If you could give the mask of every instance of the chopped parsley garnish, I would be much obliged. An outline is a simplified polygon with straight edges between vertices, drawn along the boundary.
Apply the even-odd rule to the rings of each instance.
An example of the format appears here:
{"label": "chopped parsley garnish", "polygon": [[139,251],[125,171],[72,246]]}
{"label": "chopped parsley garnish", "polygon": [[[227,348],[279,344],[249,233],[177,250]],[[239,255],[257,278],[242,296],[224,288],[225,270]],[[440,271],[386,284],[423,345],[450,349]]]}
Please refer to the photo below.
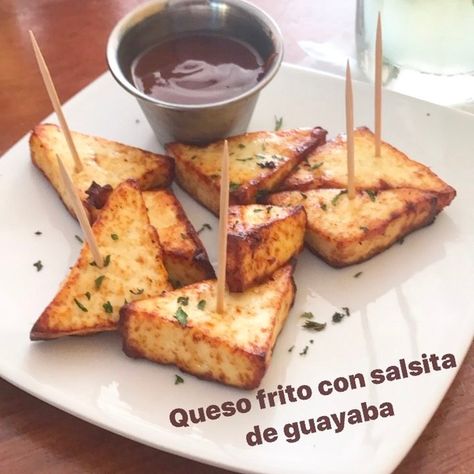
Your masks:
{"label": "chopped parsley garnish", "polygon": [[275,119],[275,123],[274,130],[277,131],[281,129],[283,124],[283,117],[281,117],[279,118],[275,116],[274,119]]}
{"label": "chopped parsley garnish", "polygon": [[239,143],[238,146],[239,149],[244,149],[245,148],[245,144],[241,143]]}
{"label": "chopped parsley garnish", "polygon": [[175,375],[175,385],[176,385],[184,383],[184,379],[180,376],[176,374]]}
{"label": "chopped parsley garnish", "polygon": [[195,160],[197,157],[197,155],[193,155],[191,158],[191,160]]}
{"label": "chopped parsley garnish", "polygon": [[220,177],[220,174],[212,174],[211,173],[210,178],[215,179]]}
{"label": "chopped parsley garnish", "polygon": [[312,312],[305,312],[303,313],[302,313],[300,317],[308,319],[312,319],[314,316]]}
{"label": "chopped parsley garnish", "polygon": [[261,189],[256,192],[256,198],[257,202],[266,198],[269,193],[269,191],[265,189]]}
{"label": "chopped parsley garnish", "polygon": [[181,306],[179,306],[174,316],[177,319],[181,326],[186,326],[188,317],[188,314],[183,310]]}
{"label": "chopped parsley garnish", "polygon": [[377,194],[377,191],[371,190],[367,190],[364,192],[366,192],[372,202],[375,202]]}
{"label": "chopped parsley garnish", "polygon": [[143,294],[144,290],[143,288],[138,288],[134,290],[128,290],[134,295],[139,295]]}
{"label": "chopped parsley garnish", "polygon": [[300,195],[301,195],[303,199],[307,199],[307,195],[305,193],[301,192],[300,191]]}
{"label": "chopped parsley garnish", "polygon": [[325,203],[321,203],[320,206],[321,209],[326,212],[327,210],[327,205]]}
{"label": "chopped parsley garnish", "polygon": [[233,192],[238,190],[240,186],[239,184],[234,182],[230,182],[229,185],[229,189],[232,193]]}
{"label": "chopped parsley garnish", "polygon": [[88,290],[85,294],[86,297],[89,301],[91,298],[91,294]]}
{"label": "chopped parsley garnish", "polygon": [[177,303],[183,305],[183,306],[187,306],[189,302],[189,297],[187,297],[181,296],[177,298]]}
{"label": "chopped parsley garnish", "polygon": [[308,320],[304,322],[303,328],[310,330],[317,331],[321,331],[325,329],[326,325],[326,323],[319,323],[315,321],[310,321]]}
{"label": "chopped parsley garnish", "polygon": [[284,161],[285,159],[286,158],[278,155],[273,154],[272,157],[274,159],[278,161]]}
{"label": "chopped parsley garnish", "polygon": [[173,287],[177,289],[177,288],[181,288],[183,286],[181,282],[179,280],[175,280],[171,278],[169,279]]}
{"label": "chopped parsley garnish", "polygon": [[350,311],[348,307],[342,307],[343,313],[339,312],[335,312],[332,317],[332,321],[336,323],[340,322],[345,317],[349,317],[350,315]]}
{"label": "chopped parsley garnish", "polygon": [[309,347],[310,346],[305,346],[303,350],[301,350],[303,351],[298,354],[301,356],[306,355],[308,351]]}
{"label": "chopped parsley garnish", "polygon": [[352,277],[357,278],[361,276],[363,272],[361,271],[358,272]]}
{"label": "chopped parsley garnish", "polygon": [[187,235],[184,233],[180,233],[180,235],[183,240],[187,239]]}
{"label": "chopped parsley garnish", "polygon": [[334,206],[335,204],[336,206],[337,202],[342,195],[347,194],[348,191],[346,190],[341,190],[337,195],[332,198],[331,202]]}
{"label": "chopped parsley garnish", "polygon": [[253,160],[253,157],[248,157],[246,158],[237,158],[236,161],[239,161],[244,162]]}
{"label": "chopped parsley garnish", "polygon": [[113,313],[113,308],[110,302],[111,301],[107,301],[107,302],[103,304],[103,308],[106,313]]}
{"label": "chopped parsley garnish", "polygon": [[88,310],[80,301],[75,298],[74,299],[75,304],[80,308],[78,309],[82,310],[84,312],[88,312]]}
{"label": "chopped parsley garnish", "polygon": [[259,153],[258,153],[254,156],[258,159],[267,159],[267,155]]}
{"label": "chopped parsley garnish", "polygon": [[113,240],[115,241],[119,239],[119,236],[116,234],[115,233],[111,234],[112,241]]}
{"label": "chopped parsley garnish", "polygon": [[197,232],[197,234],[199,234],[205,230],[205,229],[212,230],[212,228],[210,224],[206,223],[205,222]]}
{"label": "chopped parsley garnish", "polygon": [[318,162],[320,163],[316,163],[310,166],[310,169],[313,170],[317,169],[323,165],[325,163],[323,162]]}
{"label": "chopped parsley garnish", "polygon": [[254,213],[261,212],[264,210],[260,208],[255,209],[253,211]]}
{"label": "chopped parsley garnish", "polygon": [[199,301],[197,305],[197,308],[201,310],[204,310],[206,306],[206,300],[203,299]]}
{"label": "chopped parsley garnish", "polygon": [[295,346],[294,345],[292,346],[288,349],[288,353],[289,351],[291,353],[293,350]]}
{"label": "chopped parsley garnish", "polygon": [[39,260],[32,265],[35,266],[37,270],[37,272],[41,271],[42,267],[43,269],[43,265],[41,261],[42,260]]}
{"label": "chopped parsley garnish", "polygon": [[42,232],[40,231],[35,231],[35,233],[33,234],[38,235],[42,235]]}
{"label": "chopped parsley garnish", "polygon": [[256,165],[263,169],[265,168],[272,169],[276,168],[276,164],[272,161],[266,161],[264,162],[259,162],[255,163],[258,164]]}
{"label": "chopped parsley garnish", "polygon": [[358,227],[365,233],[367,233],[369,231],[368,227],[364,226],[362,226]]}
{"label": "chopped parsley garnish", "polygon": [[109,255],[107,255],[104,260],[104,264],[103,262],[104,267],[107,267],[110,263],[111,256]]}
{"label": "chopped parsley garnish", "polygon": [[76,235],[75,236],[76,240],[77,240],[81,243],[83,243],[83,240],[80,236]]}
{"label": "chopped parsley garnish", "polygon": [[95,288],[98,290],[101,286],[102,283],[105,278],[105,277],[103,274],[95,279]]}

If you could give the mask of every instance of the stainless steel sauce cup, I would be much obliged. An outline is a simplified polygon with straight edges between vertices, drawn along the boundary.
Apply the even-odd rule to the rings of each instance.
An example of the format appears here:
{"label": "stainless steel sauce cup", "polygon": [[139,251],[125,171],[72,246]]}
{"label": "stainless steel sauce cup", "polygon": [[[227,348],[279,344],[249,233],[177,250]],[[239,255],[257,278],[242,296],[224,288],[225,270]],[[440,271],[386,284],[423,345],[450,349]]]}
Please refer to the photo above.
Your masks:
{"label": "stainless steel sauce cup", "polygon": [[[245,132],[254,109],[260,90],[270,82],[280,67],[283,55],[283,44],[280,30],[274,21],[264,12],[255,6],[242,0],[155,0],[139,6],[119,21],[110,35],[107,46],[107,59],[110,71],[119,84],[127,91],[136,97],[159,141],[163,144],[173,141],[180,141],[194,143],[204,143],[228,136]],[[163,40],[178,35],[197,32],[216,33],[240,39],[253,46],[266,62],[266,71],[264,77],[252,88],[240,95],[223,101],[196,105],[187,105],[165,102],[149,96],[140,91],[133,83],[131,71],[132,64],[139,54]]]}

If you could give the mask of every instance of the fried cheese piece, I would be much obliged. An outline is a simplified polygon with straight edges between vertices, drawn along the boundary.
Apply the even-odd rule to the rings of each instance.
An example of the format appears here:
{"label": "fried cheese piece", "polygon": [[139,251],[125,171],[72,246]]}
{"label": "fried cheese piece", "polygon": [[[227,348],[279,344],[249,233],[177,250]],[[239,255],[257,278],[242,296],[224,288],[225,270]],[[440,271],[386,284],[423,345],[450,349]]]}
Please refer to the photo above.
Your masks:
{"label": "fried cheese piece", "polygon": [[298,191],[281,192],[269,196],[268,201],[272,204],[283,206],[303,205],[307,215],[307,226],[305,240],[309,248],[329,264],[335,267],[342,267],[362,262],[383,251],[411,232],[433,222],[437,213],[437,194],[413,189],[402,188],[375,192],[358,191],[354,199],[350,200],[346,190],[334,189],[321,189],[302,192]]}
{"label": "fried cheese piece", "polygon": [[119,315],[119,308],[129,301],[153,296],[171,288],[162,258],[162,252],[156,230],[150,225],[145,205],[137,184],[131,181],[126,181],[118,186],[112,193],[92,228],[95,238],[104,261],[104,265],[101,269],[95,264],[88,244],[84,244],[77,262],[72,268],[53,300],[43,312],[31,330],[30,336],[31,340],[51,339],[69,335],[83,335],[116,329]]}
{"label": "fried cheese piece", "polygon": [[289,207],[256,204],[244,206],[229,206],[226,272],[226,279],[230,292],[241,292],[252,286],[261,282],[271,276],[274,272],[300,253],[303,248],[306,223],[306,215],[303,206]]}
{"label": "fried cheese piece", "polygon": [[[297,129],[272,132],[254,132],[228,138],[229,152],[230,204],[249,204],[257,202],[263,195],[275,189],[304,157],[307,153],[325,142],[326,131],[318,127],[313,129]],[[217,215],[219,206],[220,180],[223,140],[205,146],[189,145],[178,143],[167,144],[167,151],[176,160],[176,177],[179,184],[194,198]]]}
{"label": "fried cheese piece", "polygon": [[[379,190],[401,188],[410,188],[433,193],[438,196],[437,211],[439,212],[453,200],[456,194],[455,190],[441,179],[426,166],[409,158],[403,153],[387,143],[382,141],[380,157],[374,157],[374,135],[368,128],[362,127],[354,130],[355,187],[360,190]],[[282,183],[279,190],[297,190],[304,191],[309,189],[328,188],[347,188],[347,163],[346,140],[345,135],[340,135],[314,151],[300,164],[295,169]]]}
{"label": "fried cheese piece", "polygon": [[[87,192],[93,183],[102,187],[108,186],[110,191],[124,181],[128,179],[134,179],[142,190],[170,186],[174,176],[174,161],[170,157],[153,153],[102,138],[87,135],[76,132],[71,132],[77,150],[84,169],[76,174],[74,160],[70,153],[62,131],[58,126],[51,124],[40,124],[35,127],[30,137],[30,148],[32,161],[40,170],[50,182],[71,214],[75,216],[70,200],[60,176],[57,160],[57,155],[61,158],[72,179],[81,199],[89,213],[91,223],[96,217],[98,203],[88,198]],[[101,204],[105,204],[105,199],[101,199]]]}
{"label": "fried cheese piece", "polygon": [[126,354],[135,358],[145,358],[161,364],[174,364],[184,371],[202,378],[246,389],[252,389],[259,385],[270,363],[274,346],[294,300],[295,290],[292,265],[287,265],[276,272],[269,280],[242,293],[226,293],[226,311],[222,315],[215,312],[216,296],[216,280],[209,280],[164,293],[160,296],[130,303],[122,308],[120,314],[120,328],[123,338],[123,347]]}

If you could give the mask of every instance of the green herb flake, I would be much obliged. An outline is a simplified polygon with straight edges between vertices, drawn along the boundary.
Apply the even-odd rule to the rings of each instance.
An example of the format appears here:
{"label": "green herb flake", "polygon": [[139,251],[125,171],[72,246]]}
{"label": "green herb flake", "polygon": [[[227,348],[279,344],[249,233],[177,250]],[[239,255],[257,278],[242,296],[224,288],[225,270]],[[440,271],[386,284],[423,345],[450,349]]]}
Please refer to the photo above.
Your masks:
{"label": "green herb flake", "polygon": [[274,159],[278,161],[285,161],[285,157],[273,154],[272,157]]}
{"label": "green herb flake", "polygon": [[237,145],[239,149],[243,149],[245,148],[245,144],[241,143],[240,143]]}
{"label": "green herb flake", "polygon": [[267,168],[270,169],[274,169],[276,168],[276,164],[272,161],[267,161],[263,162],[256,162],[257,166],[263,169]]}
{"label": "green herb flake", "polygon": [[325,213],[327,210],[327,205],[325,203],[321,203],[320,206],[320,207]]}
{"label": "green herb flake", "polygon": [[42,232],[40,231],[35,231],[34,234],[37,235],[42,235]]}
{"label": "green herb flake", "polygon": [[261,189],[256,192],[256,201],[258,202],[264,199],[268,196],[269,192],[269,191],[265,189]]}
{"label": "green herb flake", "polygon": [[106,267],[110,264],[111,256],[109,255],[107,255],[104,260],[104,264],[103,262],[104,267]]}
{"label": "green herb flake", "polygon": [[210,178],[215,179],[220,177],[220,174],[212,174],[211,173]]}
{"label": "green herb flake", "polygon": [[344,310],[345,315],[349,317],[350,315],[350,311],[348,307],[342,307],[343,312]]}
{"label": "green herb flake", "polygon": [[301,314],[300,317],[307,319],[313,319],[314,316],[312,312],[305,312]]}
{"label": "green herb flake", "polygon": [[180,376],[176,374],[175,375],[175,382],[174,384],[176,385],[184,383],[184,379]]}
{"label": "green herb flake", "polygon": [[101,286],[102,283],[105,278],[105,277],[103,274],[95,279],[95,288],[98,290]]}
{"label": "green herb flake", "polygon": [[181,296],[177,298],[177,303],[184,306],[187,306],[189,302],[189,297],[188,297]]}
{"label": "green herb flake", "polygon": [[83,243],[83,239],[78,235],[75,235],[76,240],[82,244]]}
{"label": "green herb flake", "polygon": [[187,235],[184,233],[180,233],[180,235],[183,240],[187,239]]}
{"label": "green herb flake", "polygon": [[249,157],[245,158],[237,158],[236,161],[244,162],[253,160],[253,157]]}
{"label": "green herb flake", "polygon": [[278,131],[282,128],[283,122],[283,117],[279,117],[274,116],[275,122],[274,130],[277,131]]}
{"label": "green herb flake", "polygon": [[206,306],[206,300],[203,299],[198,302],[197,307],[200,310],[204,310]]}
{"label": "green herb flake", "polygon": [[339,312],[335,312],[332,317],[332,321],[335,323],[337,323],[341,322],[344,318],[344,317],[349,316],[348,314]]}
{"label": "green herb flake", "polygon": [[306,200],[307,199],[307,195],[305,193],[301,192],[300,191],[300,196],[301,194],[302,198]]}
{"label": "green herb flake", "polygon": [[42,260],[39,260],[32,265],[35,266],[37,270],[37,272],[41,271],[43,267],[43,265],[41,261]]}
{"label": "green herb flake", "polygon": [[288,353],[289,351],[291,353],[293,350],[295,346],[294,345],[292,346],[288,349]]}
{"label": "green herb flake", "polygon": [[258,153],[254,156],[258,159],[267,159],[267,155],[259,153]]}
{"label": "green herb flake", "polygon": [[264,210],[260,208],[256,208],[258,209],[254,209],[253,212],[256,213],[261,212]]}
{"label": "green herb flake", "polygon": [[314,170],[319,168],[325,163],[323,162],[318,162],[320,163],[316,163],[310,166],[310,170]]}
{"label": "green herb flake", "polygon": [[331,201],[332,205],[336,206],[337,202],[342,195],[347,194],[348,191],[346,190],[341,190],[336,196],[335,195]]}
{"label": "green herb flake", "polygon": [[359,278],[362,274],[364,272],[360,271],[356,273],[353,277],[355,278]]}
{"label": "green herb flake", "polygon": [[80,308],[78,309],[82,310],[84,312],[88,312],[88,310],[80,301],[75,298],[74,299],[75,304]]}
{"label": "green herb flake", "polygon": [[205,222],[197,232],[198,235],[206,229],[211,230],[212,230],[212,228],[210,224],[206,223]]}
{"label": "green herb flake", "polygon": [[197,155],[193,155],[191,158],[191,160],[195,160],[197,157]]}
{"label": "green herb flake", "polygon": [[310,346],[305,346],[303,350],[301,350],[303,351],[298,354],[301,356],[305,356],[307,354],[309,347]]}
{"label": "green herb flake", "polygon": [[188,314],[183,310],[181,306],[179,306],[174,316],[177,319],[181,326],[186,326],[188,317]]}
{"label": "green herb flake", "polygon": [[377,191],[371,190],[367,190],[364,192],[366,192],[372,202],[375,202],[377,194]]}
{"label": "green herb flake", "polygon": [[109,313],[113,313],[113,308],[110,302],[111,301],[108,301],[102,305],[105,312],[111,314]]}
{"label": "green herb flake", "polygon": [[91,299],[91,294],[89,291],[85,293],[86,298],[89,300]]}
{"label": "green herb flake", "polygon": [[116,234],[115,233],[111,234],[112,241],[113,240],[115,241],[119,239],[119,236]]}
{"label": "green herb flake", "polygon": [[325,329],[326,327],[326,323],[319,323],[315,321],[312,321],[306,320],[302,328],[314,331],[321,331]]}
{"label": "green herb flake", "polygon": [[229,188],[230,192],[233,192],[238,190],[240,186],[239,184],[234,182],[230,182],[229,184]]}
{"label": "green herb flake", "polygon": [[360,226],[359,228],[365,233],[367,233],[369,231],[368,227],[364,226]]}
{"label": "green herb flake", "polygon": [[136,288],[138,289],[130,290],[129,291],[130,293],[134,295],[139,295],[143,294],[144,290],[143,288]]}

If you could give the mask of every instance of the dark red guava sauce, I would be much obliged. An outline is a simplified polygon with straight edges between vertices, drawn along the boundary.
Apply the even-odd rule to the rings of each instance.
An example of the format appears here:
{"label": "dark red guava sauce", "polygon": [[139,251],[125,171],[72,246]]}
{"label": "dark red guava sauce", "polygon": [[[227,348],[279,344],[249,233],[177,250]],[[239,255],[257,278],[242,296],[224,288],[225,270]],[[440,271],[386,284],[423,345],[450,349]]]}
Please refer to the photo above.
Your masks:
{"label": "dark red guava sauce", "polygon": [[204,104],[222,101],[239,95],[255,86],[264,75],[264,61],[252,47],[243,41],[234,38],[212,34],[201,33],[182,36],[167,40],[152,47],[137,57],[132,66],[132,75],[135,86],[147,95],[166,102],[181,104]]}

